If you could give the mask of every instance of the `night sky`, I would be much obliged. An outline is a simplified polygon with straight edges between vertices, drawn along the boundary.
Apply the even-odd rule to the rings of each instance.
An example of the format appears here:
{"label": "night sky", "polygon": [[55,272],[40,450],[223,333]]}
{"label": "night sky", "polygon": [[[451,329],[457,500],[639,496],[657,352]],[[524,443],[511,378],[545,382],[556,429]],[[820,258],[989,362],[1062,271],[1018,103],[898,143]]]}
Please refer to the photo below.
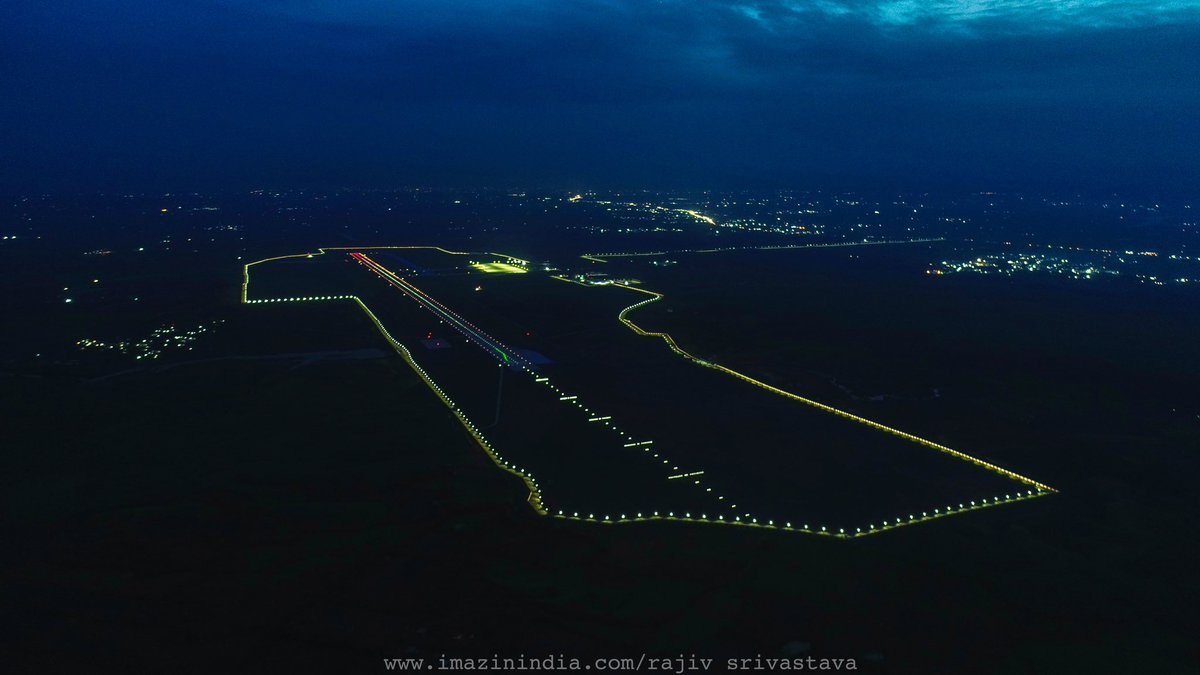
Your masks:
{"label": "night sky", "polygon": [[1189,193],[1200,183],[1200,2],[1155,0],[659,0],[221,0],[87,1],[5,0],[0,7],[0,191],[219,190],[271,188],[398,187],[405,185],[697,188],[1075,189]]}

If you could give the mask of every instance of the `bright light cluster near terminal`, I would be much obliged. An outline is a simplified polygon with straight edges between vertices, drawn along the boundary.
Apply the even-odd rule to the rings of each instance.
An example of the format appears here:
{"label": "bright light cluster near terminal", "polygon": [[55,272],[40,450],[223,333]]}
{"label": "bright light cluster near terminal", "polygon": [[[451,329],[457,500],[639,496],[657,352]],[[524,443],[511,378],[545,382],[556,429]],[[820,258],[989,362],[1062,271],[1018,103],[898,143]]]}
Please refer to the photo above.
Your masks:
{"label": "bright light cluster near terminal", "polygon": [[474,262],[470,264],[472,268],[482,272],[492,274],[496,273],[507,274],[520,274],[527,273],[529,269],[507,262]]}

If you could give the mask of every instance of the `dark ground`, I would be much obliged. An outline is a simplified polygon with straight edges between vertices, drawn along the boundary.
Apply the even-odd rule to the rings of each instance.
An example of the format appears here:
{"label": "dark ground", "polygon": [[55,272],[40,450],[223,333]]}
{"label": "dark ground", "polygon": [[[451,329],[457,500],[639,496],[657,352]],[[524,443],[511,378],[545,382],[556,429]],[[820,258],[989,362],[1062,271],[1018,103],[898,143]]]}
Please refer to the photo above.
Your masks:
{"label": "dark ground", "polygon": [[128,672],[372,671],[384,657],[421,655],[693,653],[717,656],[778,655],[790,641],[809,642],[815,655],[884,659],[862,663],[868,672],[1187,672],[1197,657],[1188,611],[1189,561],[1169,555],[1185,546],[1182,531],[1157,530],[1128,496],[1100,519],[1069,495],[848,543],[755,531],[661,525],[607,527],[565,523],[538,517],[526,507],[520,482],[496,470],[400,363],[390,361],[314,365],[292,371],[277,364],[171,370],[152,379],[116,378],[101,386],[54,387],[59,411],[47,416],[6,401],[25,433],[39,432],[38,454],[6,468],[5,529],[5,594],[8,672],[65,672],[68,668]]}

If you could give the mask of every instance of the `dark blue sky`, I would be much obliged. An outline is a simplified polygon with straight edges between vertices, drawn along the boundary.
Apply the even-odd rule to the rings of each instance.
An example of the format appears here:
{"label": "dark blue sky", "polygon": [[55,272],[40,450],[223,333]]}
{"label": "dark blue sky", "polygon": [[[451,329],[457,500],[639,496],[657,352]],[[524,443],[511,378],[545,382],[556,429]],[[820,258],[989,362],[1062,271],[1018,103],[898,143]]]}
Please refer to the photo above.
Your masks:
{"label": "dark blue sky", "polygon": [[155,0],[146,2],[6,0],[0,8],[0,187],[3,191],[245,189],[256,187],[395,187],[405,184],[585,187],[848,187],[1089,189],[1194,194],[1200,179],[1200,3],[1153,0],[812,0],[328,0]]}

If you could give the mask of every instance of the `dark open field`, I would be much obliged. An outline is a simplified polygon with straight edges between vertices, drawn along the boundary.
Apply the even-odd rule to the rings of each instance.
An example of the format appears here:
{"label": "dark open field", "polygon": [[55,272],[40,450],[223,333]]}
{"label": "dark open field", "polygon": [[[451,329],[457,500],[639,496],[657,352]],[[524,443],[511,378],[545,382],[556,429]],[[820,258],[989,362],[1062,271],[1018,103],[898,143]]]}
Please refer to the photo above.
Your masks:
{"label": "dark open field", "polygon": [[[250,672],[265,668],[316,672],[376,670],[382,656],[507,653],[777,655],[789,641],[807,642],[815,655],[858,656],[863,672],[1183,672],[1196,656],[1186,605],[1191,584],[1177,531],[1148,531],[1136,507],[1096,516],[1068,494],[848,543],[756,530],[665,524],[606,527],[541,519],[526,507],[518,480],[496,470],[400,361],[387,360],[309,365],[267,361],[178,368],[92,384],[17,380],[22,395],[4,400],[27,451],[5,460],[4,526],[6,583],[3,590],[11,672],[41,672],[84,667],[103,671]],[[383,346],[363,319],[358,331],[327,332],[328,325],[355,326],[355,313],[311,307],[248,307],[240,331],[272,335],[272,353]]]}

